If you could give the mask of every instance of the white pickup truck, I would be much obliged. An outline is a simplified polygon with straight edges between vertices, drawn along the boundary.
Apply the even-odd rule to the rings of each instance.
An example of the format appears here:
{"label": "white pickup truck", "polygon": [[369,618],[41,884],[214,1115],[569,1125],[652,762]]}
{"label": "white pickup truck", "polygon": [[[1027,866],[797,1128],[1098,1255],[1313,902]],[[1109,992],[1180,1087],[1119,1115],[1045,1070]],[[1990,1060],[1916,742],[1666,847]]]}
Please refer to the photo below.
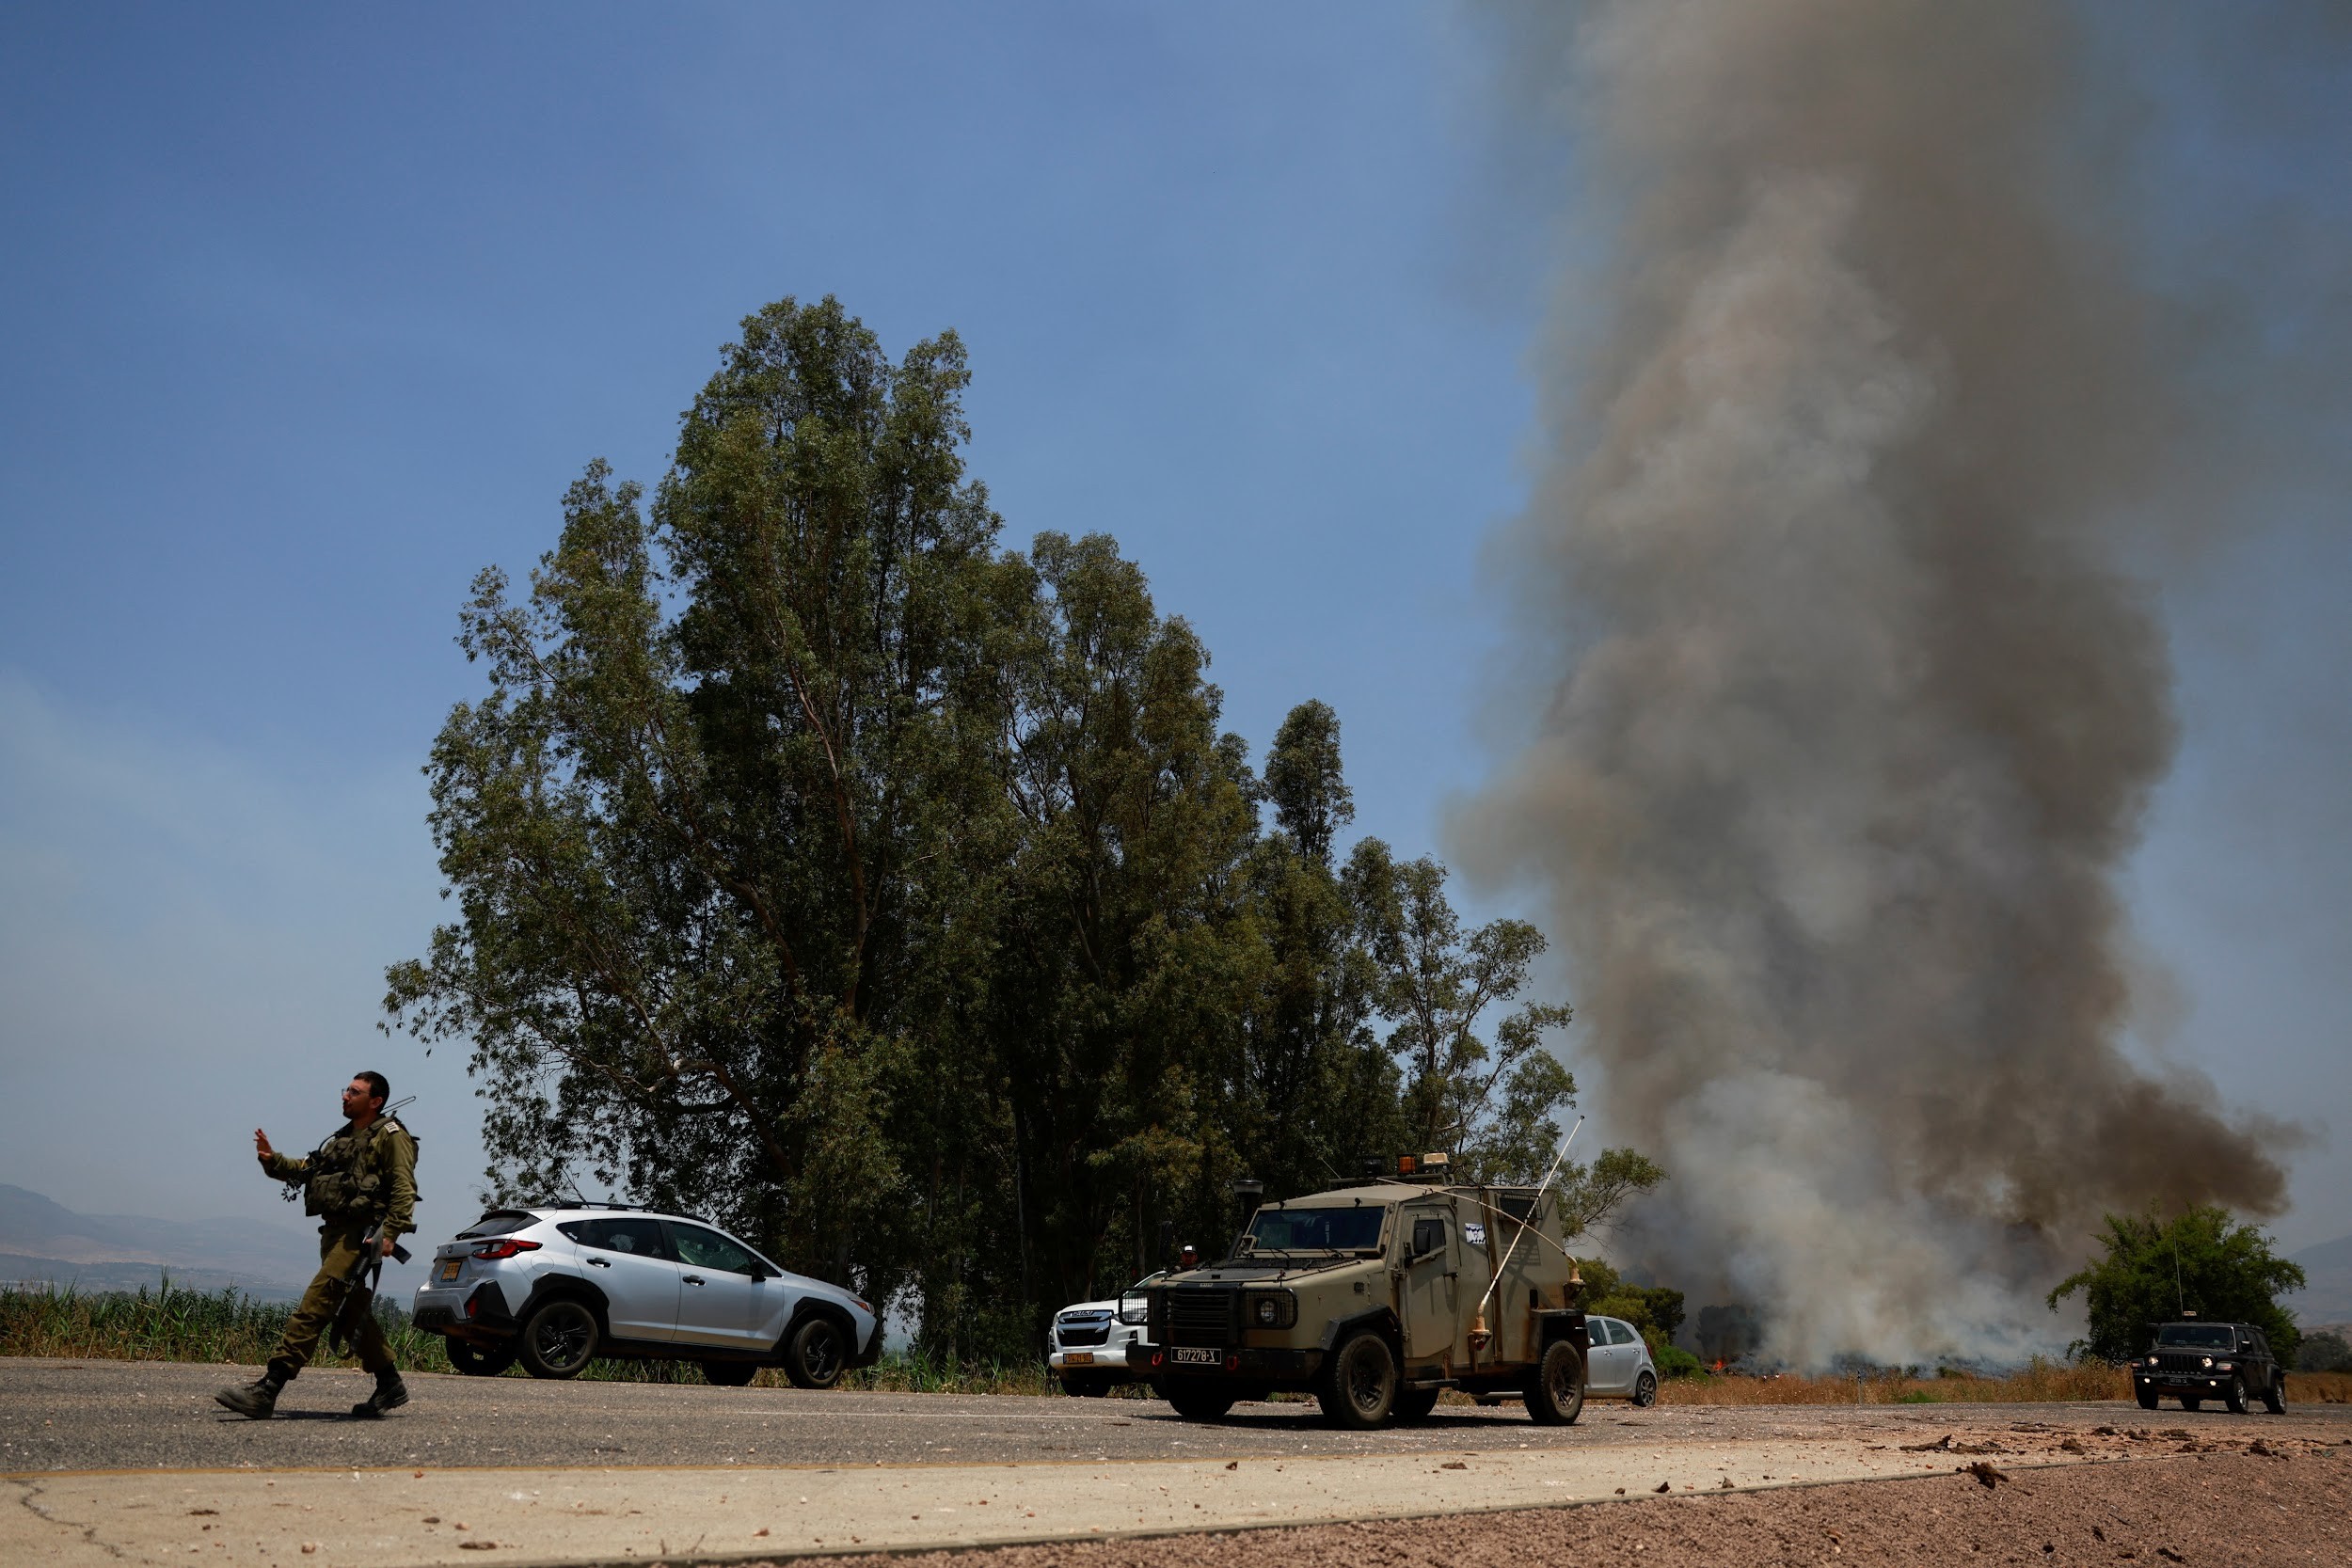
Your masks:
{"label": "white pickup truck", "polygon": [[1156,1272],[1135,1283],[1119,1299],[1074,1304],[1057,1312],[1048,1335],[1048,1364],[1067,1395],[1100,1398],[1120,1383],[1146,1380],[1147,1369],[1128,1366],[1127,1348],[1141,1339],[1147,1329],[1148,1298],[1139,1292],[1165,1275]]}

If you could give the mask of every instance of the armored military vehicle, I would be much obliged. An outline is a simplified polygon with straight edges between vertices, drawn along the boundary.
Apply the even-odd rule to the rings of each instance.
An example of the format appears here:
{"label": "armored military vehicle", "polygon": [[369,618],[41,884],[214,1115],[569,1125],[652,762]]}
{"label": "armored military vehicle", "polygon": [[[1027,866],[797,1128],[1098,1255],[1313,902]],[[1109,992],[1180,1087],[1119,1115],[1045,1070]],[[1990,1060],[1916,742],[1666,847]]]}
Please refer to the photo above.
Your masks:
{"label": "armored military vehicle", "polygon": [[1449,1184],[1444,1155],[1401,1159],[1394,1176],[1259,1207],[1231,1258],[1158,1280],[1150,1287],[1146,1338],[1128,1354],[1183,1417],[1220,1418],[1234,1402],[1279,1390],[1312,1392],[1330,1424],[1360,1430],[1427,1416],[1444,1387],[1485,1396],[1518,1394],[1539,1424],[1567,1424],[1579,1418],[1586,1387],[1587,1326],[1575,1300],[1581,1284],[1563,1243],[1556,1192]]}

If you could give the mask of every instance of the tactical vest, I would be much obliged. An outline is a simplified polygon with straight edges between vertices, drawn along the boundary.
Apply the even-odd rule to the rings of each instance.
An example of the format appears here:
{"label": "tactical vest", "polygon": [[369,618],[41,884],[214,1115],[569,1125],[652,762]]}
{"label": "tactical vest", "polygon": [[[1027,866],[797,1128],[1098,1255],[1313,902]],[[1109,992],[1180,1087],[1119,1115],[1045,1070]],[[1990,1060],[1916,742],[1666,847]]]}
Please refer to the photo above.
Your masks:
{"label": "tactical vest", "polygon": [[377,1148],[383,1136],[390,1131],[407,1132],[396,1120],[382,1117],[362,1133],[346,1127],[332,1134],[310,1156],[304,1192],[305,1214],[338,1222],[372,1224],[384,1218],[390,1200],[389,1176]]}

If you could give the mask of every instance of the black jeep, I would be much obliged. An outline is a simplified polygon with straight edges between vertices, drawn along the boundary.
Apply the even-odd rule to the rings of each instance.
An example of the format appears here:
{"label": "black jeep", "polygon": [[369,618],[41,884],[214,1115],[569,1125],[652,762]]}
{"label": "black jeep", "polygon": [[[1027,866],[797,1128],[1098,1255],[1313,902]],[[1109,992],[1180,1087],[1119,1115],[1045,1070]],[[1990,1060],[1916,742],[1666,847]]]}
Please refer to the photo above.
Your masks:
{"label": "black jeep", "polygon": [[2285,1375],[2259,1328],[2246,1323],[2185,1321],[2159,1325],[2151,1354],[2130,1363],[2134,1390],[2140,1408],[2153,1410],[2161,1398],[2177,1398],[2185,1410],[2197,1411],[2206,1399],[2219,1399],[2233,1414],[2246,1413],[2249,1396],[2259,1398],[2272,1414],[2283,1414]]}

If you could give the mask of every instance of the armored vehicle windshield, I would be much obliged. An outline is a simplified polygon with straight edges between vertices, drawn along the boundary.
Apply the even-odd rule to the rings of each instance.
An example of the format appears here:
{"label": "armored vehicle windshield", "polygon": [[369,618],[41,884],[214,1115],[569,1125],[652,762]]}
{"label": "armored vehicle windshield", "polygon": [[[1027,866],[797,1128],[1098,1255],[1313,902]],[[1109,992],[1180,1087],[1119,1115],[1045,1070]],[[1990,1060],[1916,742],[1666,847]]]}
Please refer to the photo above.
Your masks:
{"label": "armored vehicle windshield", "polygon": [[1243,1255],[1276,1253],[1377,1251],[1387,1209],[1377,1206],[1353,1206],[1344,1208],[1295,1208],[1260,1210],[1243,1240]]}

